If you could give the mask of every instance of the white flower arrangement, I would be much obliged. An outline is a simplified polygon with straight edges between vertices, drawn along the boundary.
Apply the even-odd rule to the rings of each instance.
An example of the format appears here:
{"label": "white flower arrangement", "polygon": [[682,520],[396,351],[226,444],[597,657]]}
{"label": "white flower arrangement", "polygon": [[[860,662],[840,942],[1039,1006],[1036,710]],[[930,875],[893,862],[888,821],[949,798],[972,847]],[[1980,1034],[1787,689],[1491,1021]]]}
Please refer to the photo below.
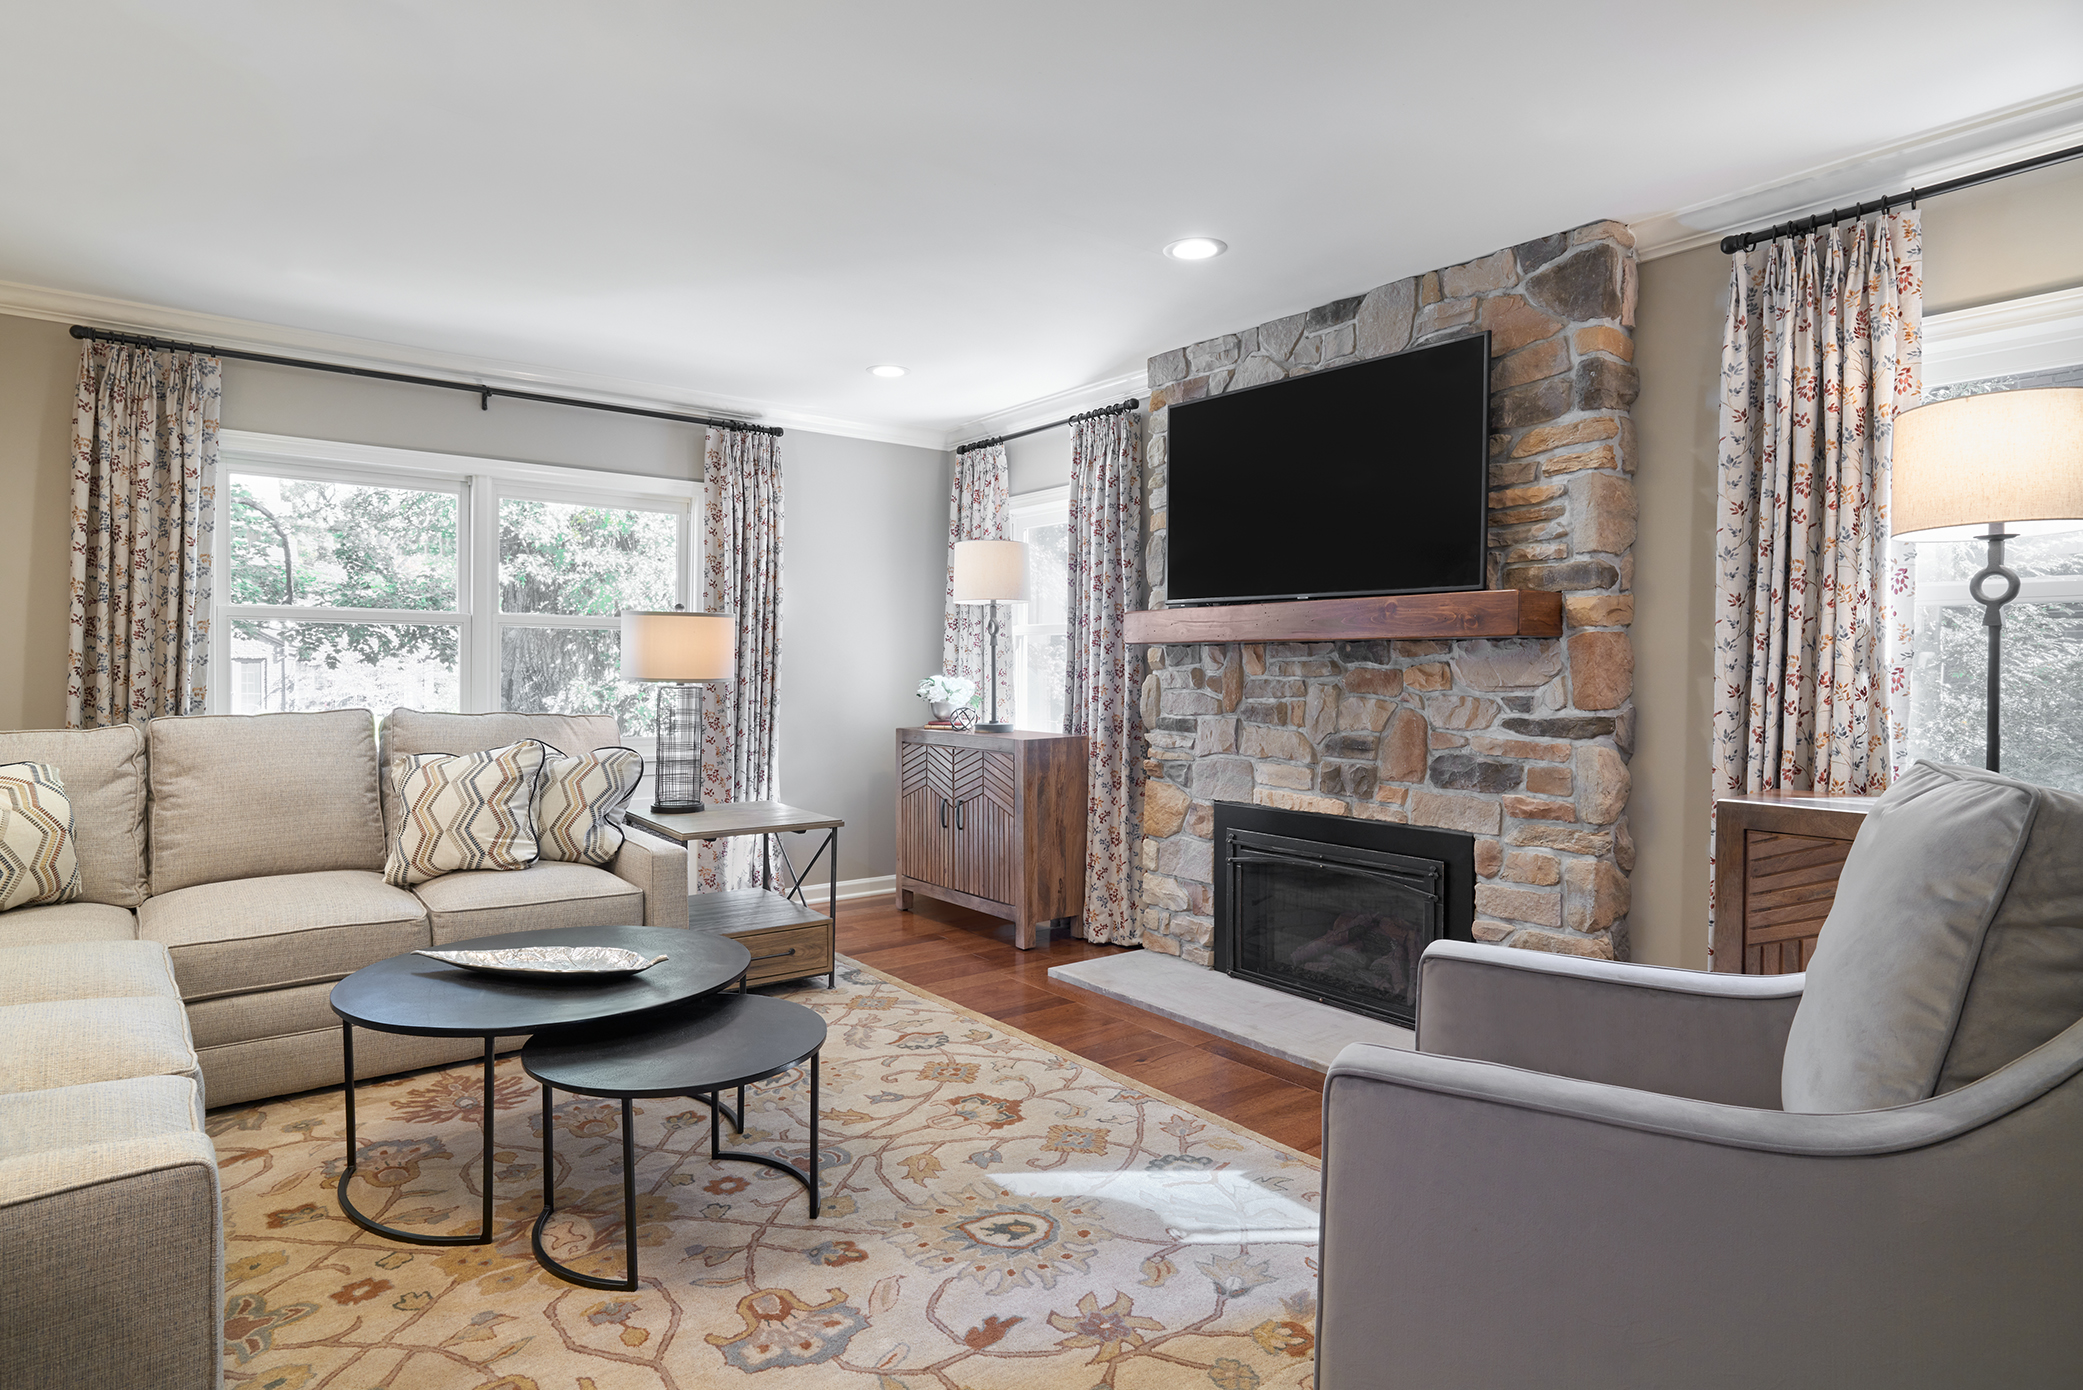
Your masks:
{"label": "white flower arrangement", "polygon": [[915,692],[918,697],[933,703],[943,703],[958,707],[969,703],[976,691],[976,683],[967,677],[936,674],[923,679],[919,684]]}

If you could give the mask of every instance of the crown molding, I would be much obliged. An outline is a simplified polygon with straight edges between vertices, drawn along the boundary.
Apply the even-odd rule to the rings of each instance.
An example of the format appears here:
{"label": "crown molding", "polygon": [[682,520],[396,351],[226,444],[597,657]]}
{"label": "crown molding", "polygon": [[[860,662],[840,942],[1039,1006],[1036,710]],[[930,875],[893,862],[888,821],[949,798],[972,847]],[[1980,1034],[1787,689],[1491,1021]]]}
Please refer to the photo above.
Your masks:
{"label": "crown molding", "polygon": [[940,450],[944,433],[936,428],[884,425],[801,411],[758,400],[695,392],[680,386],[614,375],[546,367],[487,356],[406,345],[0,280],[0,314],[150,335],[194,340],[230,349],[302,357],[333,364],[447,377],[470,383],[583,396],[609,403],[741,418],[804,431]]}
{"label": "crown molding", "polygon": [[2074,87],[1937,128],[1716,198],[1631,221],[1639,259],[1653,259],[1716,243],[1720,237],[1991,168],[2083,142],[2083,87]]}
{"label": "crown molding", "polygon": [[2083,286],[1925,317],[1923,321],[1923,383],[1929,388],[2001,376],[2024,375],[2083,362]]}
{"label": "crown molding", "polygon": [[942,447],[950,450],[975,439],[1014,433],[1101,406],[1113,404],[1125,396],[1142,396],[1147,390],[1147,367],[1134,371],[1049,394],[971,420],[946,434]]}

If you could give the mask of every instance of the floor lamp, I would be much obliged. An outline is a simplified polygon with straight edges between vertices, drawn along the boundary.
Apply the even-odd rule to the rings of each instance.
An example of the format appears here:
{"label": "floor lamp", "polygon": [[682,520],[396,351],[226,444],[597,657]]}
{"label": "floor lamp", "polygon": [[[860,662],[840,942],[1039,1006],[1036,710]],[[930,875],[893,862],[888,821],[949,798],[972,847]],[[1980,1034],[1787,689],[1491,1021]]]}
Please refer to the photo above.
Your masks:
{"label": "floor lamp", "polygon": [[1973,537],[1987,542],[1987,565],[1970,580],[1969,593],[1983,607],[1988,646],[1986,725],[1986,768],[2001,770],[2000,685],[2003,608],[2021,592],[2019,576],[2005,564],[2004,544],[2018,534],[2004,528],[2014,523],[2083,520],[2083,388],[2048,388],[1986,393],[1934,402],[1902,413],[1894,427],[1890,522],[1897,537],[1962,528],[1986,527]]}
{"label": "floor lamp", "polygon": [[626,680],[658,684],[657,749],[653,765],[653,814],[702,812],[702,683],[734,678],[736,615],[675,610],[624,612],[621,617],[621,676]]}
{"label": "floor lamp", "polygon": [[988,603],[990,607],[986,628],[988,719],[974,726],[980,732],[1009,732],[1014,723],[999,721],[996,697],[996,677],[995,664],[999,629],[997,605],[1000,601],[1021,601],[1026,595],[1026,547],[1022,542],[999,540],[958,541],[952,548],[953,601],[964,604]]}

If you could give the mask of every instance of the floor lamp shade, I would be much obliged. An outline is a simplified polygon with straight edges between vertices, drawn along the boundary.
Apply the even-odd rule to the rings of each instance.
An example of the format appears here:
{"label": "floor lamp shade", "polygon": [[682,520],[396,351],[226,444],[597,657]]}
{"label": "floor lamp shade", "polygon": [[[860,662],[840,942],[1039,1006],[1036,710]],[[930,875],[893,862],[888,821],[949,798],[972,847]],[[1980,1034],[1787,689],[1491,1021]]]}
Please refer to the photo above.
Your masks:
{"label": "floor lamp shade", "polygon": [[653,766],[654,813],[670,814],[702,811],[702,682],[731,679],[735,672],[736,615],[677,611],[625,612],[621,618],[621,670],[624,680],[658,683],[657,750]]}
{"label": "floor lamp shade", "polygon": [[999,720],[996,704],[997,687],[995,665],[998,636],[997,602],[1024,600],[1026,593],[1026,546],[1022,542],[999,540],[972,540],[955,542],[950,559],[954,602],[967,604],[989,603],[990,611],[986,626],[987,686],[990,692],[987,720],[976,727],[985,732],[1009,732],[1013,724]]}
{"label": "floor lamp shade", "polygon": [[2000,771],[2002,609],[2022,590],[2018,575],[2005,565],[2004,542],[2015,537],[2004,526],[2020,522],[2083,520],[2083,388],[2049,388],[1986,393],[1939,401],[1904,412],[1894,425],[1889,519],[1894,536],[1911,536],[1955,527],[1986,526],[1987,565],[1970,580],[1969,593],[1983,608],[1988,637],[1986,767]]}

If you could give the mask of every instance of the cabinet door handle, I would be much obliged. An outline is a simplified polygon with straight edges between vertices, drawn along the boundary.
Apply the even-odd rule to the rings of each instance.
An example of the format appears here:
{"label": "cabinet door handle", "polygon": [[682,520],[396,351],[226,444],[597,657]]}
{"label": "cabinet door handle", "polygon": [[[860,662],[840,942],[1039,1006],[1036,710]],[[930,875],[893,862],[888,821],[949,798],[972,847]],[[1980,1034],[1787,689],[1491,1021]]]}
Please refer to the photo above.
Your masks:
{"label": "cabinet door handle", "polygon": [[955,827],[958,831],[964,828],[964,810],[967,802],[957,801],[955,808]]}
{"label": "cabinet door handle", "polygon": [[942,798],[940,805],[940,824],[944,829],[949,827],[949,804],[947,798]]}

